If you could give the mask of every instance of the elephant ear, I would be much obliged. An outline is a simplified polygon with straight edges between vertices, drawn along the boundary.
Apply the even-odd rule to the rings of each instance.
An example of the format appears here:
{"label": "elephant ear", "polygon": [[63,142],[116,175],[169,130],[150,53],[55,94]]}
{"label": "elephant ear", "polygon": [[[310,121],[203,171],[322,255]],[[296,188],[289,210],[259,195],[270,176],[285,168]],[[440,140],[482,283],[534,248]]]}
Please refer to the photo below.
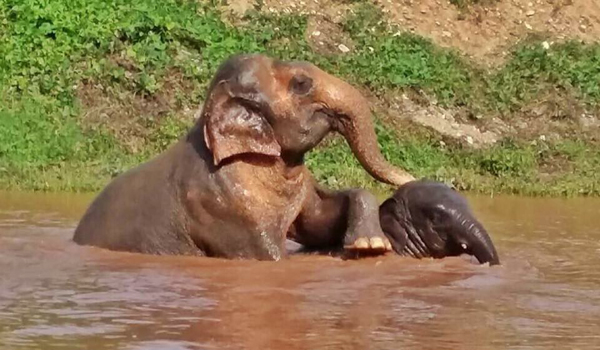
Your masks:
{"label": "elephant ear", "polygon": [[214,106],[204,125],[204,129],[205,139],[208,147],[212,152],[215,165],[219,165],[224,160],[230,157],[241,154],[259,154],[271,156],[279,156],[281,152],[281,148],[275,138],[274,132],[272,128],[259,112],[243,105],[239,99],[231,99],[231,98]]}

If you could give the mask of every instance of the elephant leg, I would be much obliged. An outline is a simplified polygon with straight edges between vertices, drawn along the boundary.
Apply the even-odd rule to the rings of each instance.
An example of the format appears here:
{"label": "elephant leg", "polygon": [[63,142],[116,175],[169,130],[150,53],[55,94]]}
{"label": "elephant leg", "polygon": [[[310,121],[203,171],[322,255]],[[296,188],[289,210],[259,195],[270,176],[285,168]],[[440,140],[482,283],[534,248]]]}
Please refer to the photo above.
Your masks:
{"label": "elephant leg", "polygon": [[379,219],[379,206],[376,197],[366,190],[356,189],[336,192],[314,187],[314,191],[310,193],[300,214],[294,224],[292,238],[299,243],[310,249],[321,249],[344,248],[346,252],[359,255],[366,254],[381,254],[392,250],[391,243],[382,231]]}

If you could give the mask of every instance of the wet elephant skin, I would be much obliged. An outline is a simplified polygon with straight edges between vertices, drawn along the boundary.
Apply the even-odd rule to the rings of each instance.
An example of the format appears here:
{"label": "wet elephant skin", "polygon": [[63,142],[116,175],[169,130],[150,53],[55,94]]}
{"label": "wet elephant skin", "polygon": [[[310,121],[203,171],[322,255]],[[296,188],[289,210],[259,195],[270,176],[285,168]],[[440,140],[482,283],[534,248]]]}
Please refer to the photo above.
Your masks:
{"label": "wet elephant skin", "polygon": [[392,196],[382,203],[380,207],[380,219],[383,231],[391,241],[394,251],[401,255],[407,255],[419,258],[429,257],[436,258],[466,254],[472,255],[481,263],[489,263],[495,265],[500,263],[499,257],[488,233],[483,226],[474,216],[465,198],[456,191],[441,183],[433,181],[422,180],[410,182],[398,188]]}
{"label": "wet elephant skin", "polygon": [[410,174],[387,164],[378,147],[367,100],[351,85],[306,62],[287,62],[256,54],[230,56],[218,69],[209,87],[206,100],[198,120],[185,137],[155,158],[115,178],[94,200],[81,219],[73,237],[75,242],[115,250],[155,254],[169,254],[267,260],[278,260],[286,255],[285,245],[286,235],[307,247],[345,246],[348,251],[384,253],[392,248],[380,227],[377,198],[365,190],[357,189],[335,192],[317,186],[303,162],[304,153],[315,147],[329,132],[338,132],[344,136],[358,160],[372,176],[380,181],[398,186],[414,179]]}

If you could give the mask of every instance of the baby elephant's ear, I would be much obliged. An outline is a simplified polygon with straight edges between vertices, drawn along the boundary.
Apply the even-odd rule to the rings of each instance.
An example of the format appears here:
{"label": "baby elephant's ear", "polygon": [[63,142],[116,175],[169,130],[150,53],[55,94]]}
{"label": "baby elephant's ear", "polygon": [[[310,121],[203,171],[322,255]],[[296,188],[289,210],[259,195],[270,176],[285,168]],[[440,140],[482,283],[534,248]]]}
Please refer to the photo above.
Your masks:
{"label": "baby elephant's ear", "polygon": [[263,118],[259,112],[243,105],[241,101],[234,99],[229,99],[217,105],[210,111],[204,127],[205,138],[208,147],[212,152],[215,165],[220,164],[223,160],[236,155],[249,153],[266,155],[271,156],[279,156],[281,152],[281,148],[275,138],[274,131],[267,121]]}

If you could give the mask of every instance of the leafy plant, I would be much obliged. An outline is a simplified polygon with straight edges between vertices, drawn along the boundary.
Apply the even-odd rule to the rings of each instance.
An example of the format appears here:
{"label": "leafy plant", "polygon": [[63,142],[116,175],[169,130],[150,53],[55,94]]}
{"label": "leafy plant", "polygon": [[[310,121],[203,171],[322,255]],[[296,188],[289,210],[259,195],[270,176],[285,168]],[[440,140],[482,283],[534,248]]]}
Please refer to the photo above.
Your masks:
{"label": "leafy plant", "polygon": [[[0,186],[47,190],[97,190],[114,176],[165,149],[185,133],[191,121],[181,117],[182,111],[197,108],[216,69],[226,57],[239,52],[264,52],[282,59],[308,60],[328,71],[377,94],[413,88],[423,90],[446,106],[462,106],[485,115],[499,112],[510,115],[545,91],[557,88],[572,94],[575,99],[589,105],[600,104],[600,45],[571,42],[544,47],[539,40],[529,41],[515,48],[509,61],[499,69],[488,71],[477,67],[453,51],[440,48],[428,40],[387,24],[380,10],[365,1],[351,1],[356,11],[341,24],[341,30],[355,44],[352,51],[341,55],[323,55],[314,50],[306,39],[307,16],[265,14],[255,10],[243,19],[243,25],[232,26],[223,21],[221,14],[211,2],[178,0],[3,0],[0,12]],[[596,146],[568,140],[554,144],[530,145],[518,142],[501,144],[488,150],[464,150],[457,147],[441,147],[435,137],[400,134],[381,121],[376,126],[384,157],[416,174],[450,183],[462,189],[543,194],[598,194],[600,158]],[[86,117],[91,111],[115,106],[85,105],[84,86],[94,86],[93,94],[102,93],[110,104],[119,105],[137,99],[142,106],[167,97],[173,98],[166,113],[155,113],[149,123],[133,122],[132,128],[143,128],[148,136],[143,148],[133,152],[104,125],[87,125]],[[334,138],[308,156],[307,162],[318,179],[333,187],[354,186],[380,188],[358,164],[341,138]],[[547,165],[566,162],[565,169],[556,166],[551,177],[538,182]],[[455,1],[459,5],[474,1]]]}

